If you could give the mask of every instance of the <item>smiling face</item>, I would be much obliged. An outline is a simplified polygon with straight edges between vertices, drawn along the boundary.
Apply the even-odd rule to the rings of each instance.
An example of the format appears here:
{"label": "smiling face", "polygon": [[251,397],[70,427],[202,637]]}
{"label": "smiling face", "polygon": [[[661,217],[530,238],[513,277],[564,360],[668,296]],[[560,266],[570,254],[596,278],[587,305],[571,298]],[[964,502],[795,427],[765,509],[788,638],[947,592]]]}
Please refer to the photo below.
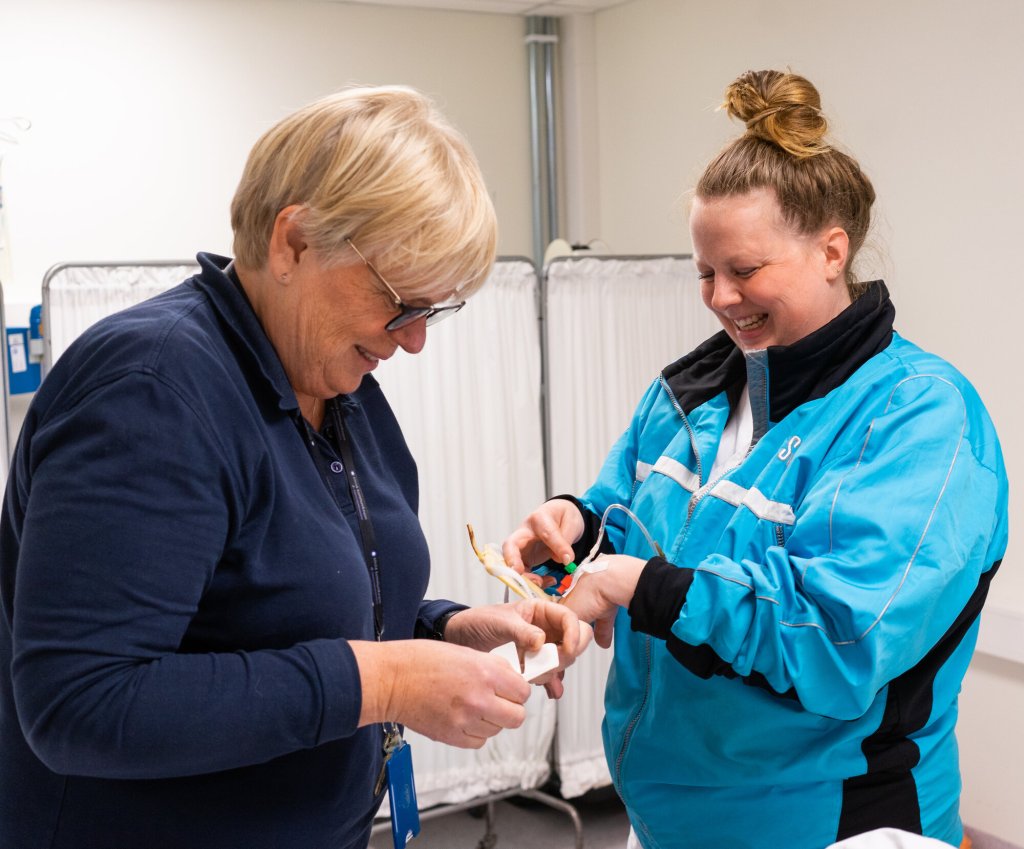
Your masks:
{"label": "smiling face", "polygon": [[293,386],[298,393],[324,398],[355,391],[367,373],[373,370],[381,360],[390,358],[399,347],[410,353],[418,353],[424,347],[426,336],[425,318],[393,331],[386,330],[387,323],[399,313],[392,298],[381,286],[362,260],[353,265],[327,266],[312,250],[306,249],[290,274],[273,312],[278,316],[267,329]]}
{"label": "smiling face", "polygon": [[796,234],[784,220],[775,194],[764,188],[744,194],[709,198],[695,197],[690,216],[691,238],[704,302],[715,314],[737,346],[746,350],[793,344],[829,322],[852,303],[843,276],[848,246],[847,234],[840,227],[829,227],[813,235]]}
{"label": "smiling face", "polygon": [[[400,313],[393,295],[387,291],[365,262],[353,250],[343,265],[328,261],[309,245],[303,233],[298,207],[289,207],[279,212],[271,238],[267,263],[260,269],[236,267],[252,306],[278,355],[301,405],[316,398],[324,399],[356,391],[365,375],[400,348],[414,354],[422,350],[426,339],[426,317],[389,332],[386,325]],[[409,303],[419,307],[421,300],[413,297]]]}

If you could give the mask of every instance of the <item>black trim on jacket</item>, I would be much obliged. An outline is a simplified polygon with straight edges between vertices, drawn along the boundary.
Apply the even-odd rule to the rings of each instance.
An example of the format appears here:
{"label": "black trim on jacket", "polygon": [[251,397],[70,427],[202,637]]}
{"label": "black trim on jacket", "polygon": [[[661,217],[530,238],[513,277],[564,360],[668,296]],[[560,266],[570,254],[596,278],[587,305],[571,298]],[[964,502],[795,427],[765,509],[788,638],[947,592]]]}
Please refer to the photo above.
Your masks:
{"label": "black trim on jacket", "polygon": [[841,810],[836,841],[882,827],[898,828],[916,834],[922,834],[918,793],[912,770],[920,760],[920,750],[910,736],[924,727],[933,711],[932,696],[935,677],[958,647],[979,616],[987,595],[990,583],[1002,561],[998,561],[980,576],[978,586],[957,618],[942,637],[917,665],[889,683],[883,718],[877,730],[862,741],[861,747],[867,762],[867,773],[844,780]]}
{"label": "black trim on jacket", "polygon": [[[868,360],[888,347],[892,339],[895,310],[883,281],[871,282],[867,291],[830,322],[792,345],[768,347],[769,401],[769,421],[777,422],[801,405],[821,397],[841,385]],[[663,370],[665,381],[683,410],[687,414],[723,391],[734,391],[746,381],[746,365],[743,353],[723,330]]]}
{"label": "black trim on jacket", "polygon": [[[732,679],[740,677],[708,644],[695,646],[682,641],[671,632],[671,626],[677,619],[694,576],[694,570],[686,567],[677,567],[661,557],[653,557],[646,563],[628,609],[633,631],[649,634],[665,641],[669,653],[690,672],[705,680],[717,674]],[[743,683],[767,689],[781,697],[796,700],[796,692],[792,688],[783,694],[775,691],[761,673],[753,672],[741,679]]]}
{"label": "black trim on jacket", "polygon": [[628,608],[632,630],[649,634],[664,640],[679,640],[671,633],[671,627],[677,618],[693,580],[694,570],[686,567],[677,567],[660,556],[649,559],[643,570]]}

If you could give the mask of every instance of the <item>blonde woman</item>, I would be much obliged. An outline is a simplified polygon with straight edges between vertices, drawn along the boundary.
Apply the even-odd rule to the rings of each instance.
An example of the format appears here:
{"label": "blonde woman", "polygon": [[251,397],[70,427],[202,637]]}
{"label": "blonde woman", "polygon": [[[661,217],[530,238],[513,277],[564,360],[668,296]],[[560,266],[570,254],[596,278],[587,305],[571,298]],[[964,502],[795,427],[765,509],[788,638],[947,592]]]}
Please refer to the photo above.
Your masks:
{"label": "blonde woman", "polygon": [[384,760],[402,748],[400,724],[456,746],[479,747],[492,735],[521,723],[530,687],[504,661],[479,651],[513,639],[524,648],[558,640],[566,663],[582,645],[575,615],[552,604],[467,609],[448,601],[424,602],[430,560],[417,516],[417,471],[390,408],[371,373],[381,359],[422,350],[427,324],[453,314],[483,284],[495,251],[495,217],[480,171],[467,145],[423,96],[406,88],[353,88],[303,108],[267,132],[251,153],[232,206],[236,258],[199,254],[200,273],[168,293],[95,325],[63,355],[32,402],[15,456],[0,529],[0,659],[0,845],[22,849],[86,847],[109,849],[308,847],[363,849],[385,788]]}

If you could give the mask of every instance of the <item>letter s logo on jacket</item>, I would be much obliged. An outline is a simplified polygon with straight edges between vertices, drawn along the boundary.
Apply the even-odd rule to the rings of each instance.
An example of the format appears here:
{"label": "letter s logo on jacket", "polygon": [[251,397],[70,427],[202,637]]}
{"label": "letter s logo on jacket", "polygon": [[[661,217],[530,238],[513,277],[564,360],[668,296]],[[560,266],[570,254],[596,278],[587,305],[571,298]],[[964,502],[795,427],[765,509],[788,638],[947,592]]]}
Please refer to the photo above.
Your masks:
{"label": "letter s logo on jacket", "polygon": [[777,456],[779,459],[784,461],[789,460],[797,447],[801,444],[801,440],[799,436],[792,436],[788,441],[785,447],[778,452]]}

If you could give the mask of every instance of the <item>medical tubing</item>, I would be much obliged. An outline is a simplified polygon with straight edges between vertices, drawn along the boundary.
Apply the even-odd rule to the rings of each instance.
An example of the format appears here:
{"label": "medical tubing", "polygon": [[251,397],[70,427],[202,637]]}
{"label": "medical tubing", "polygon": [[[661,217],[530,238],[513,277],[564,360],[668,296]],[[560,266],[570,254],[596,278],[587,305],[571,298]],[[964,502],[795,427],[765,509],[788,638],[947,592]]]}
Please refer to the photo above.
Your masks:
{"label": "medical tubing", "polygon": [[614,508],[623,511],[638,527],[656,555],[664,557],[664,553],[653,538],[639,518],[627,507],[618,503],[611,503],[605,510],[602,516],[596,542],[580,565],[588,564],[594,560],[599,550],[605,532],[605,528],[609,514]]}

